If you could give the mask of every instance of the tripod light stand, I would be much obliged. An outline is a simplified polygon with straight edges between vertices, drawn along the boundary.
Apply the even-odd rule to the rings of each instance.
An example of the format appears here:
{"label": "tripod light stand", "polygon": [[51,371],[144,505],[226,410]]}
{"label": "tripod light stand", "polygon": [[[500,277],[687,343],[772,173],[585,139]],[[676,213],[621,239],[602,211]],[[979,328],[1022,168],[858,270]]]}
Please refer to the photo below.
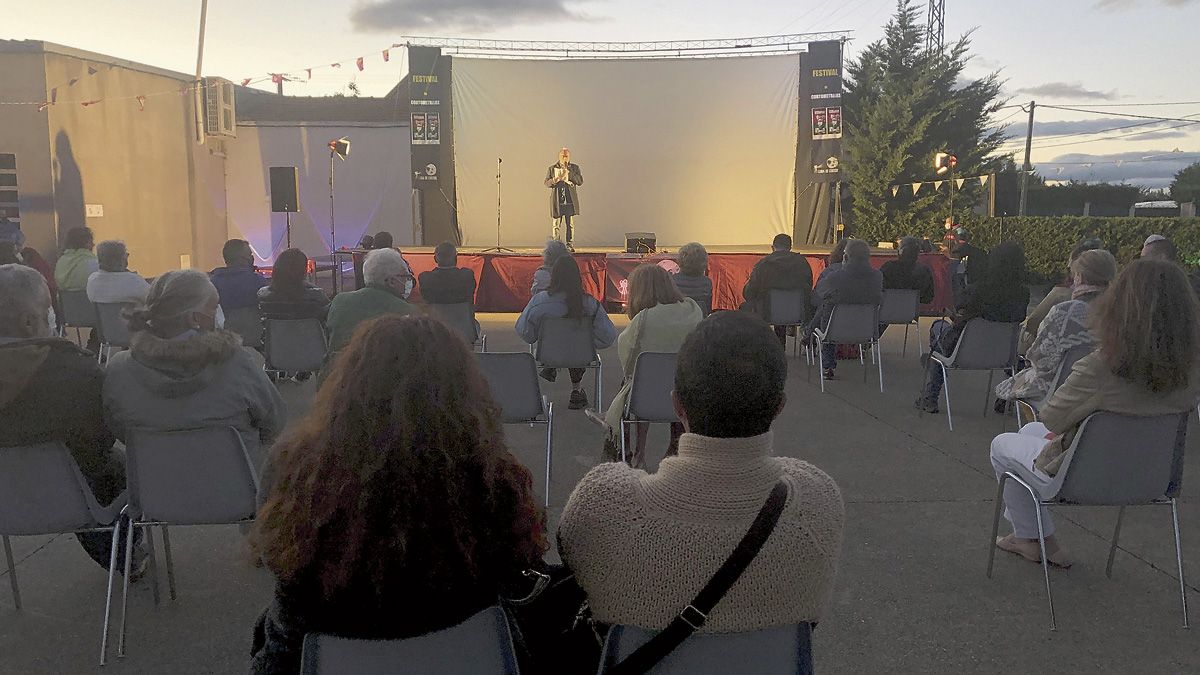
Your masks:
{"label": "tripod light stand", "polygon": [[337,293],[341,272],[340,263],[336,256],[336,236],[335,213],[334,206],[335,202],[334,157],[344,161],[350,153],[350,140],[344,136],[338,139],[331,140],[328,144],[330,151],[329,191],[330,205],[330,244],[331,258],[335,267],[333,292]]}

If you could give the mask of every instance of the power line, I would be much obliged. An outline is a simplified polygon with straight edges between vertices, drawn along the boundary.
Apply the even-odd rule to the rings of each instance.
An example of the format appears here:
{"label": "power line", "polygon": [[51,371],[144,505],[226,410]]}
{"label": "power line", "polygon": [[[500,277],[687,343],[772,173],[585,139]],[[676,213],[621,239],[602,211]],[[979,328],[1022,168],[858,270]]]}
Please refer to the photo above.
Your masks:
{"label": "power line", "polygon": [[1179,161],[1194,157],[1200,157],[1200,153],[1172,153],[1172,157],[1159,157],[1139,159],[1117,160],[1105,160],[1081,162],[1059,162],[1053,161],[1035,162],[1033,163],[1039,165],[1060,166],[1082,166],[1098,164],[1113,164],[1120,165],[1124,164],[1166,161]]}
{"label": "power line", "polygon": [[1044,149],[1090,143],[1108,140],[1120,140],[1151,133],[1157,133],[1194,125],[1200,124],[1200,121],[1193,120],[1177,125],[1144,131],[1092,139],[1046,145],[1040,145],[1034,146],[1034,149]]}
{"label": "power line", "polygon": [[1105,107],[1140,107],[1163,106],[1192,105],[1200,105],[1200,101],[1183,101],[1179,102],[1145,102],[1123,103],[1093,104],[1077,103],[1055,104],[1056,105],[1072,105],[1078,107],[1088,108]]}
{"label": "power line", "polygon": [[1091,114],[1102,113],[1114,116],[1161,121],[1190,121],[1185,119],[1179,118],[1161,117],[1141,115],[1128,113],[1122,113],[1103,110],[1092,110],[1045,104],[1040,104],[1039,107]]}

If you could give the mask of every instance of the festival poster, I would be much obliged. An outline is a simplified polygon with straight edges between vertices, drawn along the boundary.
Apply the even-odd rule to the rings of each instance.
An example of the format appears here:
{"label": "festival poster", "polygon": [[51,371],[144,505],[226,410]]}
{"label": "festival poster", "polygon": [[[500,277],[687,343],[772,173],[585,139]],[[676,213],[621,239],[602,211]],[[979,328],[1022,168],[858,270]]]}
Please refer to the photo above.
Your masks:
{"label": "festival poster", "polygon": [[812,116],[812,139],[817,140],[828,138],[827,128],[828,124],[827,115],[827,108],[813,108],[811,112]]}
{"label": "festival poster", "polygon": [[428,144],[440,144],[440,113],[434,112],[430,112],[426,114],[426,140]]}
{"label": "festival poster", "polygon": [[827,130],[828,138],[842,138],[842,106],[835,107],[830,107],[826,109],[827,117]]}
{"label": "festival poster", "polygon": [[410,114],[411,143],[414,145],[423,145],[427,144],[426,125],[426,113],[414,113]]}

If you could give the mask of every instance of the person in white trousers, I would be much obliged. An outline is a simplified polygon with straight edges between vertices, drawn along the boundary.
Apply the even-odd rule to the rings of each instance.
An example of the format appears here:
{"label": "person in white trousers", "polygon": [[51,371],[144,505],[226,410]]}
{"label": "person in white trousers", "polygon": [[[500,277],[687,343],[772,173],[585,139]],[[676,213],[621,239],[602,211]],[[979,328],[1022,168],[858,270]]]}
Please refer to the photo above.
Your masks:
{"label": "person in white trousers", "polygon": [[[1054,478],[1035,466],[1035,462],[1053,435],[1042,422],[1033,422],[1023,426],[1018,433],[1004,433],[993,439],[991,446],[991,460],[998,482],[1007,470],[1024,469],[1021,475],[1037,490],[1046,487]],[[1040,561],[1040,551],[1037,542],[1039,534],[1034,503],[1028,491],[1016,481],[1010,479],[1005,483],[1004,500],[1006,507],[1004,515],[1013,526],[1013,534],[1006,543],[997,543],[1001,548],[1028,557]],[[1049,561],[1057,566],[1069,567],[1071,563],[1062,552],[1054,536],[1055,530],[1049,511],[1044,507],[1035,507],[1042,510],[1042,526],[1046,541],[1046,549]],[[1025,542],[1012,541],[1013,537]],[[1028,479],[1031,472],[1033,481]],[[1027,545],[1031,539],[1032,546]]]}

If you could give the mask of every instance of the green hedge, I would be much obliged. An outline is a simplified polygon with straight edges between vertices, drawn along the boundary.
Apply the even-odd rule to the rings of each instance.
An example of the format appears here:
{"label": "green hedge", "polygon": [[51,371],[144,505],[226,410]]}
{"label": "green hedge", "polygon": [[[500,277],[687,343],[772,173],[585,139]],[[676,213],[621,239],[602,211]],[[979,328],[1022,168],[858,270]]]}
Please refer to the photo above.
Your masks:
{"label": "green hedge", "polygon": [[[1034,281],[1056,282],[1066,275],[1070,252],[1080,240],[1097,236],[1122,264],[1138,256],[1146,236],[1161,233],[1176,244],[1185,263],[1194,267],[1200,264],[1200,218],[1169,218],[1055,217],[1018,217],[996,218],[969,215],[960,218],[960,224],[970,229],[977,244],[989,248],[1008,240],[1019,240],[1024,246],[1030,274]],[[917,233],[938,241],[943,233],[941,223],[934,223],[928,232]]]}

